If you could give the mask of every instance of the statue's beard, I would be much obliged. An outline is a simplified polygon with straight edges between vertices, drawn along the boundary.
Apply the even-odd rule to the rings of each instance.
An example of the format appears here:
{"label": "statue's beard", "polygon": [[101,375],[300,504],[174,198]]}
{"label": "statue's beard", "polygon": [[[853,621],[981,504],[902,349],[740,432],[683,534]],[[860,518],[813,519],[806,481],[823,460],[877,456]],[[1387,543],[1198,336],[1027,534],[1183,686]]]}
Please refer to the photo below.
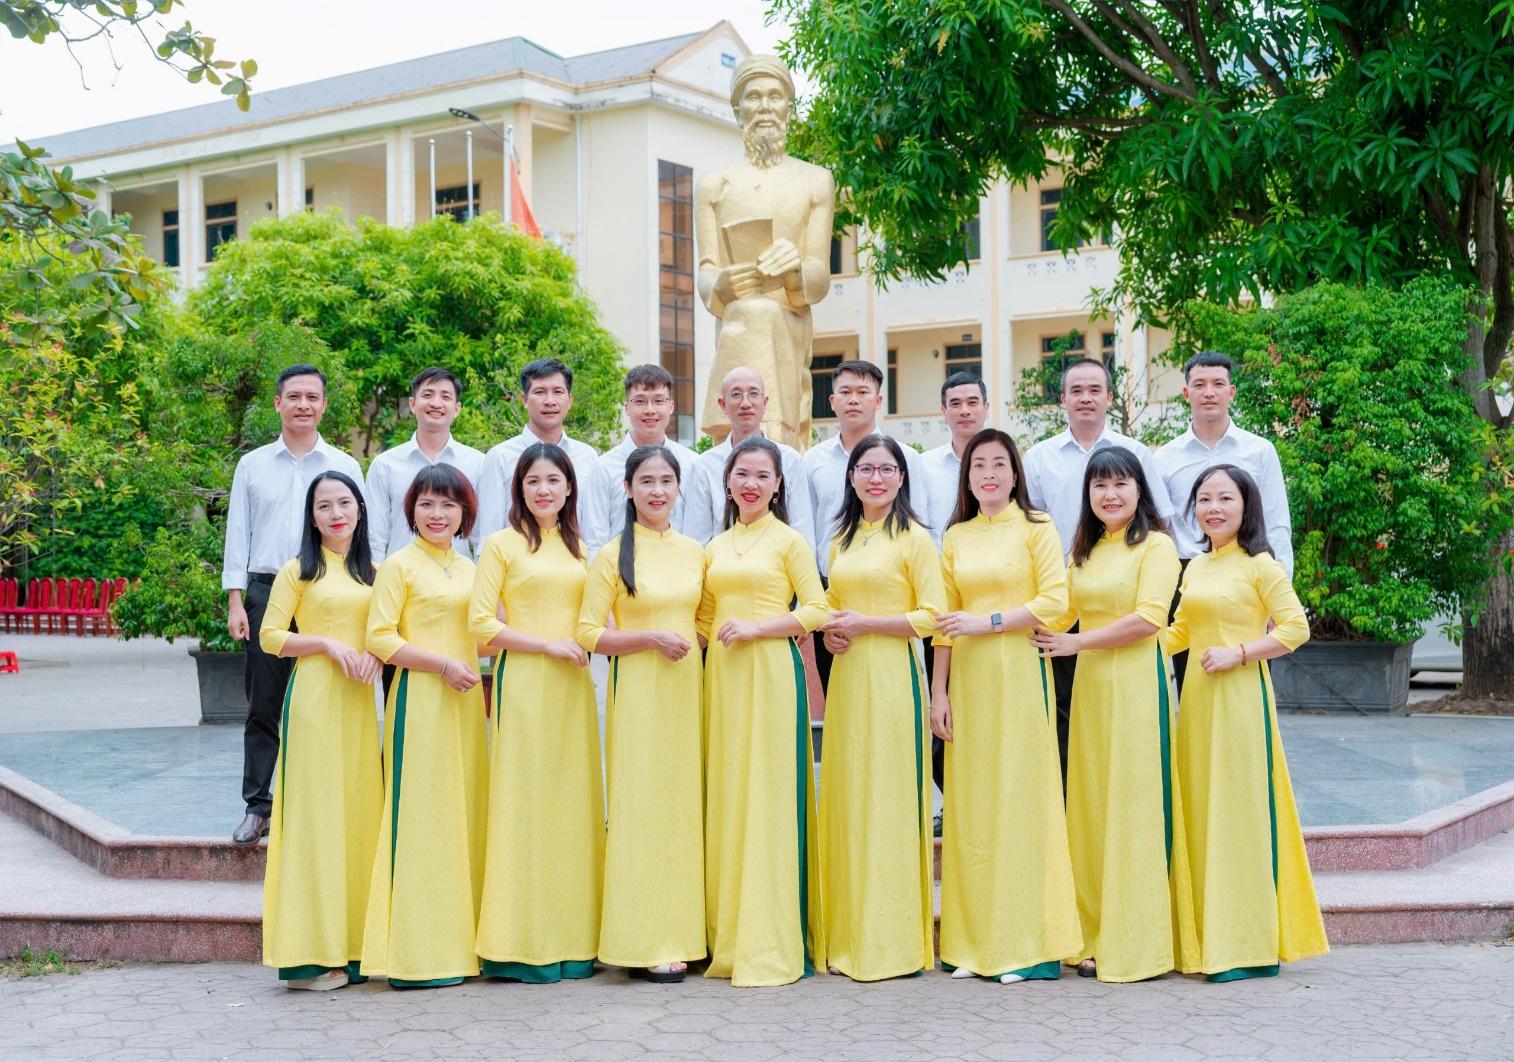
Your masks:
{"label": "statue's beard", "polygon": [[776,126],[760,125],[755,119],[742,131],[746,153],[752,164],[759,168],[769,168],[778,164],[786,157],[786,143],[787,131],[786,126],[780,124]]}

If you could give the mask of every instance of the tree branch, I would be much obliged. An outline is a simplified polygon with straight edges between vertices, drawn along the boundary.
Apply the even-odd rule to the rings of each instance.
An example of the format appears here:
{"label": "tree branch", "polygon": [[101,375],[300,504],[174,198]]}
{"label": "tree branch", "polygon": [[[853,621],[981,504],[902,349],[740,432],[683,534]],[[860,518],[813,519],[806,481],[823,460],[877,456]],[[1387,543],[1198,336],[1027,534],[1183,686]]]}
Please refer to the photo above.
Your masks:
{"label": "tree branch", "polygon": [[[1165,64],[1182,85],[1192,93],[1197,94],[1197,83],[1187,66],[1171,47],[1155,24],[1144,16],[1130,0],[1118,0],[1119,5],[1149,44],[1152,50]],[[1095,5],[1117,24],[1120,24],[1112,6],[1104,0],[1094,0]]]}
{"label": "tree branch", "polygon": [[[1287,95],[1287,86],[1275,68],[1266,59],[1256,47],[1249,42],[1241,48],[1242,52],[1262,77],[1276,98],[1281,99]],[[1209,10],[1219,25],[1232,25],[1236,22],[1224,0],[1207,0]],[[1241,30],[1237,27],[1237,37],[1244,36]]]}
{"label": "tree branch", "polygon": [[1191,101],[1195,100],[1195,94],[1180,86],[1173,85],[1153,76],[1138,65],[1119,55],[1077,13],[1066,0],[1047,0],[1050,6],[1065,17],[1094,47],[1104,57],[1139,86],[1157,94]]}

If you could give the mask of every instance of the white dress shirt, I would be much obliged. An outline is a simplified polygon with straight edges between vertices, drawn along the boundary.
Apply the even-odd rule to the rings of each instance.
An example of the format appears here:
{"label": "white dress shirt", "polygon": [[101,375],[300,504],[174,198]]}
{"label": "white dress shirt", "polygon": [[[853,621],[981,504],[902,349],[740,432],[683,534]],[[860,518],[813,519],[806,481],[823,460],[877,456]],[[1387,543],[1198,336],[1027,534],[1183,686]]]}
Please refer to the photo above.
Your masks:
{"label": "white dress shirt", "polygon": [[1102,433],[1086,451],[1068,429],[1031,447],[1023,459],[1031,507],[1045,512],[1052,518],[1061,539],[1064,552],[1070,551],[1083,504],[1083,481],[1088,460],[1094,451],[1109,446],[1122,447],[1138,457],[1156,508],[1163,518],[1172,521],[1173,509],[1166,487],[1150,450],[1145,445],[1114,430],[1106,424]]}
{"label": "white dress shirt", "polygon": [[[849,485],[845,481],[845,470],[851,453],[844,449],[839,433],[809,449],[804,456],[804,466],[808,481],[816,528],[816,554],[821,574],[828,578],[830,543],[834,536],[836,522]],[[928,515],[920,510],[921,488],[927,478],[920,454],[907,444],[899,443],[905,457],[911,491],[910,495],[911,505],[923,522],[928,520]]]}
{"label": "white dress shirt", "polygon": [[1156,462],[1174,504],[1173,536],[1183,559],[1191,558],[1205,551],[1205,538],[1192,514],[1186,511],[1189,496],[1201,473],[1212,465],[1229,463],[1239,466],[1250,474],[1259,488],[1269,544],[1276,558],[1292,576],[1294,563],[1290,510],[1280,462],[1275,447],[1269,440],[1244,430],[1231,421],[1225,432],[1212,450],[1196,437],[1191,428],[1159,449],[1156,454]]}
{"label": "white dress shirt", "polygon": [[923,501],[919,490],[914,491],[916,513],[925,521],[938,549],[941,548],[944,531],[956,506],[960,479],[961,461],[949,440],[945,445],[927,451],[920,456],[924,471],[924,484]]}
{"label": "white dress shirt", "polygon": [[[380,562],[412,542],[416,536],[409,528],[403,506],[405,497],[417,473],[427,467],[437,464],[451,465],[463,473],[477,492],[484,460],[484,453],[449,437],[434,461],[424,455],[414,433],[409,440],[378,455],[370,464],[364,490],[368,504],[369,537],[374,562]],[[478,545],[479,522],[476,518],[473,532],[469,539],[458,538],[454,547],[465,555],[471,556],[469,547]]]}
{"label": "white dress shirt", "polygon": [[[535,434],[528,425],[521,433],[494,446],[485,456],[479,483],[479,541],[508,526],[511,484],[519,457],[529,445],[548,442]],[[597,523],[599,484],[598,455],[592,447],[564,434],[556,444],[566,452],[575,472],[577,487],[574,499],[582,539],[591,553],[604,544],[603,530]]]}
{"label": "white dress shirt", "polygon": [[[597,459],[600,467],[598,496],[595,517],[596,525],[603,529],[606,543],[620,533],[624,525],[626,496],[623,488],[626,462],[630,455],[638,446],[629,435],[625,439]],[[686,511],[686,495],[691,483],[694,465],[698,456],[692,449],[666,437],[660,444],[672,452],[679,466],[680,478],[680,493],[670,516],[671,529],[683,533],[684,515]]]}
{"label": "white dress shirt", "polygon": [[304,503],[310,482],[320,473],[330,470],[346,473],[362,490],[362,472],[356,460],[317,437],[315,444],[303,457],[294,456],[281,435],[273,442],[248,452],[238,461],[234,474],[228,511],[221,587],[226,590],[246,590],[249,573],[275,574],[291,559],[298,555],[304,527]]}
{"label": "white dress shirt", "polygon": [[[705,545],[724,529],[726,494],[724,468],[732,450],[732,443],[727,440],[696,456],[692,476],[686,471],[683,487],[686,494],[683,533]],[[782,443],[776,443],[781,455],[781,467],[790,526],[800,533],[813,552],[815,548],[815,532],[810,495],[802,457],[799,452]]]}

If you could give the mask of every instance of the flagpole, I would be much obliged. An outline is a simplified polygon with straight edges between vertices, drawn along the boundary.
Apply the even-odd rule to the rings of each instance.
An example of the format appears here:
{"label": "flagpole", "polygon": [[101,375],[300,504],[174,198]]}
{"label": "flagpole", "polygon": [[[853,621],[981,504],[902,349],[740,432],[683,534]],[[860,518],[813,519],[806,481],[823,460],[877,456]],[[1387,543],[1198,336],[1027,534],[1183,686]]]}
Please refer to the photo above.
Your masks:
{"label": "flagpole", "polygon": [[428,138],[429,152],[429,175],[430,197],[430,217],[434,219],[436,215],[436,181],[435,177],[436,159],[436,147],[434,138]]}
{"label": "flagpole", "polygon": [[514,157],[513,132],[513,125],[505,124],[504,162],[505,178],[504,215],[505,224],[509,225],[513,223]]}
{"label": "flagpole", "polygon": [[473,141],[471,129],[465,132],[466,144],[466,184],[465,193],[468,205],[467,217],[470,221],[474,217],[473,178]]}

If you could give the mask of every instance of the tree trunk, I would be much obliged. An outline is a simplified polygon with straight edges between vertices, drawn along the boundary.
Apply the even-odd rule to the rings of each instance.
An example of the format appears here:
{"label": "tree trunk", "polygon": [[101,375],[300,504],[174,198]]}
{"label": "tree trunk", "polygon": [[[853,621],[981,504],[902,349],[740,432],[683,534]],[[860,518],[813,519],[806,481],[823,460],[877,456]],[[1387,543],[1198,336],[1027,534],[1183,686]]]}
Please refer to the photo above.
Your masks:
{"label": "tree trunk", "polygon": [[1463,694],[1467,696],[1514,699],[1514,573],[1506,562],[1514,553],[1514,531],[1501,538],[1496,549],[1501,563],[1488,583],[1482,612],[1474,626],[1470,619],[1465,620],[1463,646]]}

